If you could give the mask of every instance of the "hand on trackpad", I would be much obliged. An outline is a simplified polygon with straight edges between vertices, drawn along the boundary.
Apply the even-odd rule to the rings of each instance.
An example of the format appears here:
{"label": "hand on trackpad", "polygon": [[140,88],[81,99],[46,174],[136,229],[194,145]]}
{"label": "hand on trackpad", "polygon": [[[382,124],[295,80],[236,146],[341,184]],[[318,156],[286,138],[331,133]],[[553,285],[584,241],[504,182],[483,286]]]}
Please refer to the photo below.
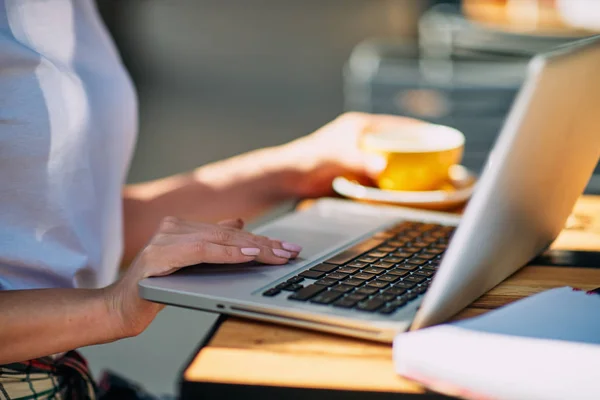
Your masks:
{"label": "hand on trackpad", "polygon": [[338,247],[348,242],[351,237],[347,234],[328,231],[321,231],[304,228],[283,227],[273,226],[260,231],[260,234],[278,240],[300,244],[304,248],[297,259],[292,262],[297,262],[313,258],[320,253],[333,248]]}

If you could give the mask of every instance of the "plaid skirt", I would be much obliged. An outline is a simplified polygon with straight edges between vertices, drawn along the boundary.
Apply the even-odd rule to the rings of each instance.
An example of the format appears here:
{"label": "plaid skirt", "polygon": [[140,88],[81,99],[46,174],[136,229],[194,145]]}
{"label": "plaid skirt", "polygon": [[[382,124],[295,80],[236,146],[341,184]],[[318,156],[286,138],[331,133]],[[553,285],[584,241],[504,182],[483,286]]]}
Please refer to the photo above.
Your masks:
{"label": "plaid skirt", "polygon": [[57,358],[47,357],[0,366],[0,400],[34,399],[95,400],[97,396],[97,388],[90,373],[86,360],[77,351],[71,351]]}
{"label": "plaid skirt", "polygon": [[105,371],[97,385],[89,370],[86,360],[77,351],[71,351],[59,357],[45,357],[24,362],[0,365],[0,400],[18,400],[35,399],[44,400],[48,399],[73,400],[173,400],[170,396],[157,397],[148,392],[138,384],[109,371]]}

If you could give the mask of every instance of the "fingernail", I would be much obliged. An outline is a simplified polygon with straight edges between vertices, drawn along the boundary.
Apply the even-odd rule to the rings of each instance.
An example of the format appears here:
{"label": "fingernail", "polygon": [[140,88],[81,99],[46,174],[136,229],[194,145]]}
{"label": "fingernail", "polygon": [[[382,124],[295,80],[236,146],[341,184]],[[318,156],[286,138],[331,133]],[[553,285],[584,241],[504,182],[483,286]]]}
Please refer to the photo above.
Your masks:
{"label": "fingernail", "polygon": [[291,258],[291,253],[287,251],[280,249],[273,249],[273,253],[277,256],[283,258]]}
{"label": "fingernail", "polygon": [[258,248],[242,248],[241,251],[242,254],[249,256],[255,256],[260,254],[260,249]]}
{"label": "fingernail", "polygon": [[282,242],[281,244],[284,249],[287,250],[295,252],[299,252],[303,250],[302,246],[293,243],[287,242]]}

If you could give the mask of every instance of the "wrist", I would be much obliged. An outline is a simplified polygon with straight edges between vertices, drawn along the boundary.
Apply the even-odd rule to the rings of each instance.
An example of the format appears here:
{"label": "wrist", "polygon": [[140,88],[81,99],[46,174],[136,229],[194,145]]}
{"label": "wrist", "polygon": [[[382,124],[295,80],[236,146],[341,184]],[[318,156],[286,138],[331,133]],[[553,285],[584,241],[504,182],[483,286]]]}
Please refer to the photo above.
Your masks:
{"label": "wrist", "polygon": [[107,287],[98,290],[99,301],[101,301],[102,305],[103,320],[106,321],[106,327],[108,330],[108,334],[111,338],[111,340],[116,340],[135,336],[134,332],[128,332],[127,325],[124,320],[118,296],[115,295],[116,283]]}

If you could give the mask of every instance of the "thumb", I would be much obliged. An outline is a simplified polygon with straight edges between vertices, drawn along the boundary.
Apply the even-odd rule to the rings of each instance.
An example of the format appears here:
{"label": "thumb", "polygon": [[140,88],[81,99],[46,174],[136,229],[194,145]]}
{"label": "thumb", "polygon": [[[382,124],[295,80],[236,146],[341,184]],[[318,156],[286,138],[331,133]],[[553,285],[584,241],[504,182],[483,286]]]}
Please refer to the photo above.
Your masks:
{"label": "thumb", "polygon": [[375,178],[380,175],[387,166],[387,160],[385,156],[377,154],[369,153],[361,153],[356,157],[356,168],[370,178]]}

